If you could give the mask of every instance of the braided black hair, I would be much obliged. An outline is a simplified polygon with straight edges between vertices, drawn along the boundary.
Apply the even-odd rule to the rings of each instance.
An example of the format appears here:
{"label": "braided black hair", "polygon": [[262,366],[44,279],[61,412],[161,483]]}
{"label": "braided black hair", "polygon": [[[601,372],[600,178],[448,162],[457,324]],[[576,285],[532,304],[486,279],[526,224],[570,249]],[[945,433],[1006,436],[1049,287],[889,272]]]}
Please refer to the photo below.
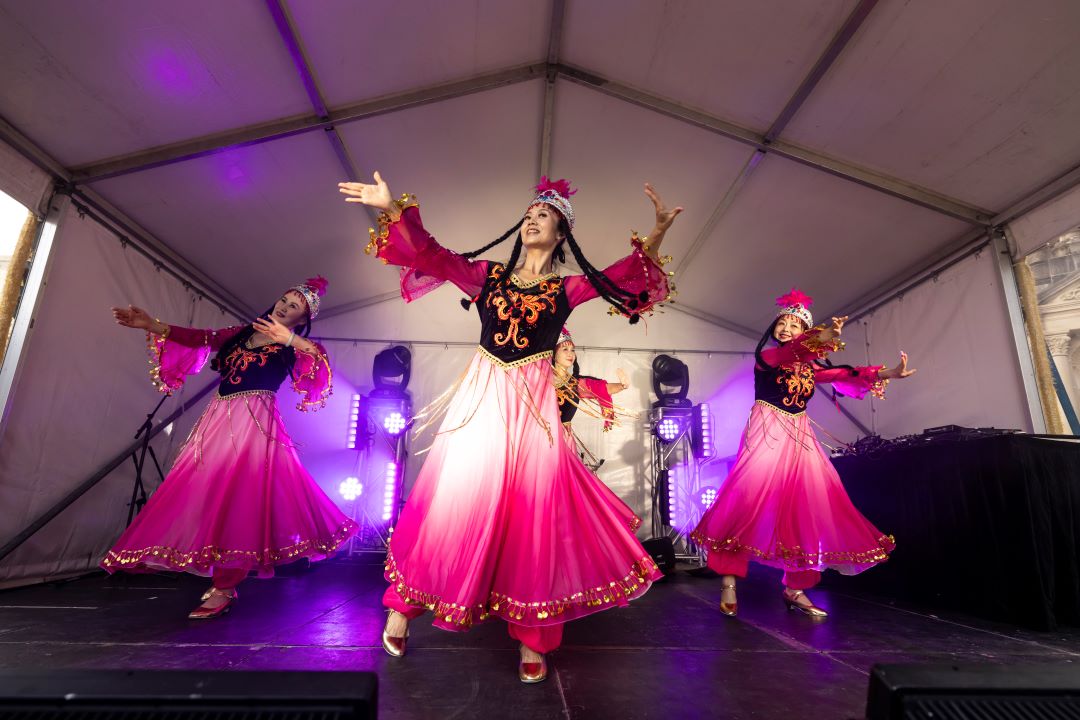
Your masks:
{"label": "braided black hair", "polygon": [[[566,261],[563,245],[568,244],[584,275],[597,291],[600,296],[622,314],[628,316],[631,324],[637,323],[641,317],[635,310],[648,299],[648,293],[644,291],[635,295],[619,287],[601,271],[594,267],[584,255],[572,233],[568,222],[559,214],[558,232],[564,235],[564,240],[559,243],[553,252],[554,259],[562,263]],[[497,287],[504,287],[508,282],[517,265],[523,246],[523,242],[520,229],[524,221],[524,217],[494,241],[476,250],[461,255],[468,259],[472,259],[502,243],[514,232],[518,232],[512,251],[497,282]],[[476,298],[460,300],[462,307],[467,311]]]}

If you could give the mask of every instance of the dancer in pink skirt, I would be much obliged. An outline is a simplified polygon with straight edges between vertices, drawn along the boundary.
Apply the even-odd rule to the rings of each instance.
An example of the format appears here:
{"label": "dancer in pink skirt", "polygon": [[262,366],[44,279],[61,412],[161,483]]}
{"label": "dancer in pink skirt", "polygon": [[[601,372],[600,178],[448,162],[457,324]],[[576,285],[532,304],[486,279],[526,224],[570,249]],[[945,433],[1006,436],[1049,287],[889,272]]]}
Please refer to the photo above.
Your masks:
{"label": "dancer in pink skirt", "polygon": [[[658,255],[661,239],[681,208],[667,210],[650,185],[645,188],[656,209],[656,225],[649,239],[631,238],[631,254],[600,273],[586,260],[572,234],[574,219],[569,183],[542,181],[523,218],[494,243],[462,256],[441,247],[424,228],[414,199],[395,200],[377,172],[374,184],[341,183],[348,202],[361,202],[382,211],[379,233],[372,231],[372,247],[382,261],[402,267],[401,291],[408,302],[448,280],[476,303],[482,325],[479,349],[455,387],[445,395],[445,417],[392,536],[387,559],[385,604],[390,611],[383,635],[384,649],[393,656],[405,655],[408,621],[432,609],[436,627],[460,631],[493,615],[508,621],[511,636],[520,642],[519,678],[525,683],[542,681],[548,673],[544,655],[560,645],[564,622],[628,602],[644,593],[659,573],[631,528],[633,515],[586,467],[559,435],[561,426],[550,361],[565,320],[576,305],[600,296],[633,323],[670,293]],[[518,238],[506,264],[471,259],[515,234]],[[553,258],[562,260],[564,243],[573,252],[585,275],[560,276],[553,269]]]}
{"label": "dancer in pink skirt", "polygon": [[237,596],[236,587],[253,570],[261,577],[272,577],[275,566],[304,558],[325,559],[357,531],[356,525],[337,508],[303,468],[277,410],[276,391],[288,376],[300,397],[299,410],[321,409],[331,391],[331,372],[324,347],[306,339],[327,283],[319,276],[289,290],[253,324],[217,330],[201,330],[165,325],[137,307],[112,308],[118,324],[146,331],[153,364],[151,375],[160,391],[170,393],[203,367],[212,351],[218,352],[211,366],[222,375],[217,392],[191,432],[166,479],[100,564],[107,572],[172,570],[212,577],[213,584],[189,618],[204,619],[220,616],[231,608]]}
{"label": "dancer in pink skirt", "polygon": [[[831,568],[845,574],[855,574],[886,560],[895,543],[892,537],[884,535],[853,507],[833,466],[818,443],[805,410],[817,383],[830,383],[843,395],[862,399],[868,391],[880,398],[889,379],[910,377],[905,353],[896,368],[834,366],[825,358],[843,347],[839,339],[845,318],[833,318],[829,327],[813,327],[810,297],[794,290],[776,300],[780,309],[772,326],[766,331],[756,349],[755,400],[734,467],[692,535],[694,541],[708,550],[708,566],[723,576],[720,609],[725,615],[736,616],[735,577],[745,577],[750,560],[785,570],[783,600],[789,608],[820,619],[827,616],[826,611],[814,605],[804,591],[819,583],[821,571]],[[771,339],[779,345],[764,350]]]}
{"label": "dancer in pink skirt", "polygon": [[629,388],[629,378],[621,367],[615,371],[619,382],[612,383],[593,377],[581,375],[577,359],[576,346],[568,330],[564,328],[558,340],[553,359],[553,378],[563,431],[563,436],[574,452],[594,471],[602,464],[584,444],[572,429],[572,422],[579,409],[589,415],[603,420],[605,433],[613,426],[617,413],[611,396]]}

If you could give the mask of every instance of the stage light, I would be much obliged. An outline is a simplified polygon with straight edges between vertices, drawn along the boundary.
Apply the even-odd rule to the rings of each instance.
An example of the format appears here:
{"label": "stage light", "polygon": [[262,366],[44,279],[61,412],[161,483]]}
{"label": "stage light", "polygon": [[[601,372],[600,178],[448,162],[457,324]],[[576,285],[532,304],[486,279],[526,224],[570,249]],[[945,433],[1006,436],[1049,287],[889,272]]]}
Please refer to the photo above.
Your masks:
{"label": "stage light", "polygon": [[656,426],[656,430],[658,437],[667,442],[671,442],[677,438],[682,430],[680,424],[675,418],[663,418],[660,423]]}
{"label": "stage light", "polygon": [[362,485],[357,477],[347,477],[339,486],[339,492],[344,499],[351,502],[362,494]]}
{"label": "stage light", "polygon": [[409,382],[411,374],[411,353],[405,346],[397,345],[380,352],[374,357],[372,375],[375,388],[372,394],[382,396],[400,396],[404,394]]}
{"label": "stage light", "polygon": [[358,427],[360,419],[360,414],[361,396],[353,393],[351,402],[346,445],[347,449],[355,449],[357,444]]}
{"label": "stage light", "polygon": [[709,403],[701,403],[694,409],[691,442],[695,457],[699,459],[711,457],[716,453],[713,438],[713,423]]}
{"label": "stage light", "polygon": [[717,488],[710,486],[706,486],[699,489],[699,501],[703,509],[706,510],[710,508],[717,498],[718,492]]}
{"label": "stage light", "polygon": [[405,428],[407,423],[405,418],[400,412],[392,411],[383,419],[383,427],[390,435],[395,436],[400,434]]}
{"label": "stage light", "polygon": [[690,402],[687,398],[689,387],[689,372],[685,363],[671,356],[662,354],[654,358],[652,365],[652,384],[654,393],[658,399],[653,407],[690,407]]}
{"label": "stage light", "polygon": [[382,519],[385,521],[391,520],[398,490],[398,465],[395,461],[386,462],[385,474],[384,497],[384,502]]}

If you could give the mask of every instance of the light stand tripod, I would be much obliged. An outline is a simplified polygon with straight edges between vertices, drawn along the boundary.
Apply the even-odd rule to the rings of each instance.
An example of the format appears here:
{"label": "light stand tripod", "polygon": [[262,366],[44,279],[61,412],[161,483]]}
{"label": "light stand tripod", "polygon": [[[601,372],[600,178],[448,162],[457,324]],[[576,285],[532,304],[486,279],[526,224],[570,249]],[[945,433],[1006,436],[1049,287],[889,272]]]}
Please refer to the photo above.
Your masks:
{"label": "light stand tripod", "polygon": [[146,418],[134,436],[134,440],[141,440],[139,447],[131,453],[131,458],[135,467],[135,476],[126,525],[130,525],[136,513],[141,510],[147,501],[147,493],[143,482],[142,475],[148,453],[157,471],[160,481],[164,482],[164,475],[154,450],[150,445],[150,436],[153,425],[153,418],[169,396],[164,395],[151,412],[147,414]]}

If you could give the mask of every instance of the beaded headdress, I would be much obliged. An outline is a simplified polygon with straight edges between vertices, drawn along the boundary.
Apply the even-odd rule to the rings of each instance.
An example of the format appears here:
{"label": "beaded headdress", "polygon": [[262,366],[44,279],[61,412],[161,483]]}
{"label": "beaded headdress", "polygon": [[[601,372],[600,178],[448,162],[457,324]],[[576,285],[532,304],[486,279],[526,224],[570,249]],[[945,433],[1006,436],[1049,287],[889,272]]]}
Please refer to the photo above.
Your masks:
{"label": "beaded headdress", "polygon": [[571,189],[570,183],[567,179],[550,180],[544,175],[540,182],[535,188],[537,195],[530,204],[529,208],[541,203],[550,205],[559,211],[566,220],[571,230],[573,229],[575,222],[574,212],[569,197],[576,193],[577,189]]}
{"label": "beaded headdress", "polygon": [[557,347],[565,343],[569,343],[574,344],[574,341],[568,329],[564,326],[560,333],[556,346]]}
{"label": "beaded headdress", "polygon": [[309,312],[309,319],[314,320],[319,311],[321,298],[325,293],[328,286],[328,281],[320,275],[315,277],[307,279],[301,284],[289,289],[296,292],[303,297],[307,304]]}
{"label": "beaded headdress", "polygon": [[813,316],[809,309],[813,303],[813,299],[809,296],[793,287],[790,292],[777,298],[776,302],[780,309],[777,313],[776,317],[780,317],[784,315],[793,315],[803,321],[808,329],[813,327]]}

